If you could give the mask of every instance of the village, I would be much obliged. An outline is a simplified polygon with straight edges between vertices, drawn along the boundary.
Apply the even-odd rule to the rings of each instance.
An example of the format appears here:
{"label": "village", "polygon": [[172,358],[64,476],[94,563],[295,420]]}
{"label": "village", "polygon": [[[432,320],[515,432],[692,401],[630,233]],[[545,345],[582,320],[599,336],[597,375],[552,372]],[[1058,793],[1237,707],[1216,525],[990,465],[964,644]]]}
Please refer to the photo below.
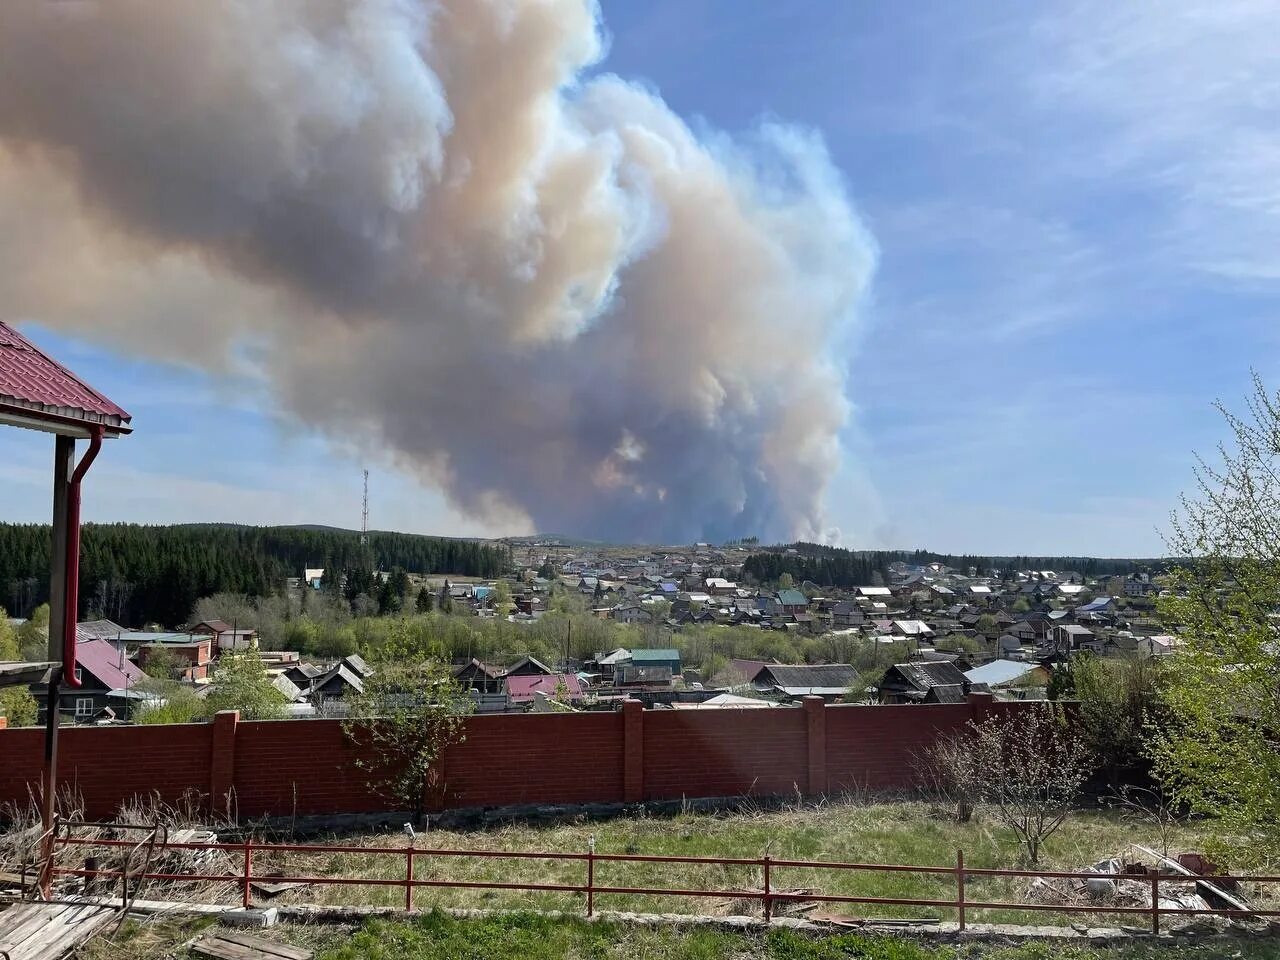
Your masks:
{"label": "village", "polygon": [[[497,662],[474,656],[454,658],[449,671],[476,713],[614,711],[631,698],[651,709],[769,708],[798,703],[807,696],[848,703],[961,703],[971,692],[988,692],[1003,700],[1049,698],[1055,671],[1065,671],[1076,656],[1162,658],[1175,652],[1180,641],[1161,626],[1154,609],[1161,578],[1150,573],[1089,577],[1073,571],[952,569],[940,563],[893,562],[875,584],[842,589],[810,582],[747,586],[739,579],[752,547],[699,544],[684,549],[578,548],[542,539],[525,545],[510,577],[488,580],[402,574],[409,599],[452,617],[510,623],[518,646],[519,630],[542,622],[552,604],[601,622],[596,636],[630,641],[583,657],[528,652]],[[218,688],[220,657],[252,650],[282,701],[281,715],[295,718],[343,716],[347,701],[361,693],[373,667],[360,651],[323,659],[297,650],[269,649],[255,628],[214,618],[172,630],[127,628],[104,618],[77,624],[77,661],[83,685],[63,692],[60,713],[76,723],[109,724],[134,721],[166,696],[147,680],[176,681],[202,697]],[[325,586],[324,568],[308,568],[282,586],[287,596],[300,600]],[[760,654],[776,634],[804,640],[802,660]],[[721,656],[706,655],[696,638],[722,626]],[[30,688],[43,717],[45,684],[35,677]],[[761,642],[742,649],[743,631],[760,631]],[[567,651],[575,620],[565,620]],[[768,548],[785,557],[797,548]]]}

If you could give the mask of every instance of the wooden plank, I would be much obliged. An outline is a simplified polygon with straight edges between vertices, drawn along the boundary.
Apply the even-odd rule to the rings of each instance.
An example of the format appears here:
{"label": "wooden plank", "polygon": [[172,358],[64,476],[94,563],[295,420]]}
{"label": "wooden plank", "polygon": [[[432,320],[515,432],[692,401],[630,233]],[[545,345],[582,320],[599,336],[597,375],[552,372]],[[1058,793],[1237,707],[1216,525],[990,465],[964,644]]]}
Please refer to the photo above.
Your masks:
{"label": "wooden plank", "polygon": [[280,942],[235,931],[219,931],[216,935],[221,939],[259,950],[273,957],[277,957],[283,960],[312,960],[314,955],[313,951]]}
{"label": "wooden plank", "polygon": [[216,960],[311,960],[313,953],[307,950],[245,934],[222,931],[203,936],[192,945],[190,952]]}
{"label": "wooden plank", "polygon": [[28,903],[16,905],[0,913],[0,943],[4,943],[11,960],[58,960],[102,930],[113,917],[115,911],[91,905],[56,903]]}
{"label": "wooden plank", "polygon": [[215,937],[207,936],[196,941],[191,948],[191,953],[196,956],[206,957],[212,960],[262,960],[266,956],[243,946],[225,941]]}

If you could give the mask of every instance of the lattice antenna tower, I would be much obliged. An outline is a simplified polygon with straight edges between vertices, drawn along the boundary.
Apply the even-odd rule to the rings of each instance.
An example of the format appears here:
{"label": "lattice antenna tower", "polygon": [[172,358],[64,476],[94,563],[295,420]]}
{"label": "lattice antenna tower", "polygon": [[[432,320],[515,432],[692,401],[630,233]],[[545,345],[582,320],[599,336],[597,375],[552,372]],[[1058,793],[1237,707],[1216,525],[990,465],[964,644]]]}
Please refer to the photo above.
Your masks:
{"label": "lattice antenna tower", "polygon": [[362,513],[362,522],[360,540],[361,545],[367,545],[369,541],[368,524],[369,526],[369,503],[368,484],[369,472],[366,468],[363,472],[363,490]]}

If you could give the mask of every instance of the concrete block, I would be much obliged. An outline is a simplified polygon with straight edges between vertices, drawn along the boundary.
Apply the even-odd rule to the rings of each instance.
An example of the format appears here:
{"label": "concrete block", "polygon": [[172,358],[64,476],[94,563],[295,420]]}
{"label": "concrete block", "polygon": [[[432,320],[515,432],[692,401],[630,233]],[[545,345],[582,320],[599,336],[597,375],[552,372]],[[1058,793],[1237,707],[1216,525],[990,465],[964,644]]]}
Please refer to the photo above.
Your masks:
{"label": "concrete block", "polygon": [[264,928],[274,926],[278,919],[278,912],[276,907],[270,907],[259,909],[236,909],[223,913],[219,918],[219,922],[229,926],[253,928]]}

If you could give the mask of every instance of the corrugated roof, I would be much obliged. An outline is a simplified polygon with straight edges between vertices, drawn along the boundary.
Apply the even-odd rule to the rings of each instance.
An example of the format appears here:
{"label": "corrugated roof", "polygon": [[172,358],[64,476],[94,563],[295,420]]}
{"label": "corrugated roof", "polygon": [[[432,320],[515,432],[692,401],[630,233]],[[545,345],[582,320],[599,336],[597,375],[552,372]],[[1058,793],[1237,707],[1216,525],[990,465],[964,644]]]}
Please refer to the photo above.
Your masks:
{"label": "corrugated roof", "polygon": [[84,424],[99,424],[112,433],[126,433],[131,430],[129,414],[38,348],[6,323],[0,322],[0,406],[8,408],[9,412],[39,422],[54,424],[78,421]]}
{"label": "corrugated roof", "polygon": [[112,689],[135,685],[146,677],[145,673],[122,655],[111,643],[101,639],[77,642],[76,651],[76,659],[78,668],[91,675],[107,688]]}
{"label": "corrugated roof", "polygon": [[857,675],[855,668],[848,664],[826,664],[822,665],[766,665],[755,675],[754,681],[758,683],[769,683],[775,686],[787,688],[833,688],[846,689],[853,682]]}
{"label": "corrugated roof", "polygon": [[655,649],[631,649],[631,659],[633,663],[664,661],[680,661],[680,654],[675,648],[659,648]]}
{"label": "corrugated roof", "polygon": [[937,661],[930,662],[917,661],[892,665],[891,669],[895,670],[918,689],[925,690],[935,686],[962,684],[966,682],[965,676],[953,663]]}
{"label": "corrugated roof", "polygon": [[513,703],[533,700],[539,692],[549,697],[554,697],[561,683],[571,698],[580,698],[583,692],[578,676],[570,674],[510,676],[504,679],[508,696]]}
{"label": "corrugated roof", "polygon": [[779,602],[785,606],[806,606],[808,601],[804,594],[797,590],[793,589],[783,589],[778,592],[777,597]]}
{"label": "corrugated roof", "polygon": [[964,676],[973,683],[983,683],[989,686],[999,686],[1013,682],[1033,672],[1038,669],[1038,665],[1034,663],[1012,661],[1008,660],[996,660],[982,666],[966,672]]}

